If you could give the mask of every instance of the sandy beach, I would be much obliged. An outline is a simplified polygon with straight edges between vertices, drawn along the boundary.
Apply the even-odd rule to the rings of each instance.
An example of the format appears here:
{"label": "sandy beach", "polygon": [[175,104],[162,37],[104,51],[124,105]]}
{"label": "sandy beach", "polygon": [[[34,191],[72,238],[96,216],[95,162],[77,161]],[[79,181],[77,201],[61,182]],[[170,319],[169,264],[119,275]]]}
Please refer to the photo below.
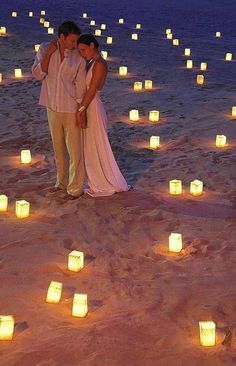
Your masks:
{"label": "sandy beach", "polygon": [[[8,210],[0,214],[0,315],[12,315],[15,320],[13,341],[0,341],[0,366],[232,366],[236,364],[236,245],[236,168],[236,121],[230,113],[236,102],[235,5],[233,1],[219,1],[201,0],[195,4],[187,0],[147,1],[143,3],[122,0],[118,2],[112,0],[70,1],[10,1],[2,0],[0,4],[0,26],[7,27],[7,34],[0,36],[0,72],[3,78],[0,88],[0,195],[8,195]],[[38,105],[40,83],[31,76],[31,68],[35,56],[34,45],[54,38],[39,22],[41,9],[46,11],[45,19],[56,29],[64,19],[76,21],[84,32],[94,32],[104,22],[107,28],[98,39],[101,50],[108,51],[109,75],[103,91],[103,100],[107,111],[110,143],[120,168],[128,183],[135,187],[132,191],[94,199],[87,196],[75,201],[65,201],[62,193],[51,194],[47,191],[55,182],[56,171],[45,109]],[[202,347],[199,340],[199,321],[211,321],[216,323],[216,346]],[[88,315],[84,318],[72,317],[71,312],[74,293],[86,293],[88,297]],[[74,249],[85,253],[85,266],[78,274],[67,270],[68,255]],[[61,301],[57,304],[46,303],[47,290],[51,281],[60,281],[63,285]],[[183,249],[179,254],[168,251],[168,240],[171,233],[182,233]],[[15,200],[27,200],[31,205],[29,218],[20,219],[15,216]],[[183,193],[177,196],[169,195],[169,180],[182,179]],[[195,197],[189,193],[190,182],[196,179],[204,183],[203,195]],[[134,81],[153,80],[153,89],[133,92]],[[32,163],[26,166],[20,163],[21,149],[31,149]],[[179,38],[180,46],[173,46],[172,41],[166,39],[165,28],[171,28],[175,38]],[[148,146],[151,135],[160,136],[160,148],[153,150]],[[160,110],[160,120],[156,123],[149,122],[148,117],[150,110]],[[222,149],[215,146],[216,135],[225,135],[228,143]],[[131,109],[139,109],[140,121],[131,123],[128,116]],[[120,78],[118,70],[121,65],[128,66],[128,75]],[[15,80],[14,68],[22,68],[23,78]],[[196,78],[199,73],[205,75],[205,83],[197,86]],[[193,59],[193,69],[186,69],[186,59]],[[207,62],[207,71],[200,71],[200,62]],[[233,53],[232,61],[224,61],[227,52]],[[106,36],[113,36],[113,45],[106,44]],[[183,54],[186,47],[192,49],[190,58]],[[140,36],[137,42],[131,39],[132,32]],[[141,23],[141,30],[135,30],[136,23]],[[124,24],[118,24],[118,18],[124,18]],[[88,13],[88,19],[81,18],[84,12]],[[88,25],[93,18],[97,26]],[[17,11],[17,18],[11,16],[12,11]],[[219,38],[215,36],[217,30],[223,35]],[[34,12],[33,18],[28,16],[29,10]]]}

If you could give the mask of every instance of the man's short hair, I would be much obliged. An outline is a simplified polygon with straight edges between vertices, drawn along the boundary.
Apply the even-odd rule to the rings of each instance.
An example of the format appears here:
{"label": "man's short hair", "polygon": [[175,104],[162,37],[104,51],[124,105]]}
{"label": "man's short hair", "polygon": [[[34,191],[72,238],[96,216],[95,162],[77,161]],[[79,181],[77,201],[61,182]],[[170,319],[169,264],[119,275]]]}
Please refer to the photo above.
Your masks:
{"label": "man's short hair", "polygon": [[80,29],[74,22],[70,21],[64,21],[59,27],[58,32],[58,36],[59,38],[62,33],[65,37],[68,36],[70,34],[74,34],[79,35],[81,34],[81,30]]}

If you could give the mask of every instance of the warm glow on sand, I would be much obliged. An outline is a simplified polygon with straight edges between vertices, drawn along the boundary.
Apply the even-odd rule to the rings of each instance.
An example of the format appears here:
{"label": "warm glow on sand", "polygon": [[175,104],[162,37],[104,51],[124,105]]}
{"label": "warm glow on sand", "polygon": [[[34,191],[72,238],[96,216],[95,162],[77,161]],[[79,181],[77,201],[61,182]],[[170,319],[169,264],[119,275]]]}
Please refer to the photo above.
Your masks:
{"label": "warm glow on sand", "polygon": [[191,49],[189,48],[185,48],[185,54],[184,52],[185,56],[190,56],[191,52]]}
{"label": "warm glow on sand", "polygon": [[146,90],[151,90],[153,88],[153,84],[152,80],[145,80],[145,85],[144,86]]}
{"label": "warm glow on sand", "polygon": [[206,71],[207,69],[207,63],[206,62],[202,62],[200,67],[201,71]]}
{"label": "warm glow on sand", "polygon": [[236,118],[236,106],[233,106],[232,109],[232,117],[235,118]]}
{"label": "warm glow on sand", "polygon": [[128,68],[125,66],[120,66],[119,69],[119,75],[122,76],[127,76]]}
{"label": "warm glow on sand", "polygon": [[179,40],[178,39],[174,39],[173,42],[174,47],[175,46],[179,46]]}
{"label": "warm glow on sand", "polygon": [[232,61],[232,53],[227,53],[225,57],[225,60],[228,61]]}
{"label": "warm glow on sand", "polygon": [[196,81],[198,85],[203,85],[204,83],[204,75],[197,75],[197,80]]}
{"label": "warm glow on sand", "polygon": [[87,315],[88,311],[87,298],[87,294],[81,294],[75,293],[74,295],[72,311],[72,316],[79,317],[84,317]]}
{"label": "warm glow on sand", "polygon": [[169,190],[170,194],[174,195],[178,195],[182,194],[182,181],[180,180],[174,179],[176,180],[173,180],[169,181]]}
{"label": "warm glow on sand", "polygon": [[5,195],[0,195],[0,212],[3,212],[7,211],[8,205],[8,197]]}
{"label": "warm glow on sand", "polygon": [[132,40],[138,40],[138,34],[137,33],[133,33],[131,36]]}
{"label": "warm glow on sand", "polygon": [[70,271],[79,272],[84,266],[84,253],[79,251],[74,250],[69,254],[68,259],[68,268]]}
{"label": "warm glow on sand", "polygon": [[15,69],[14,72],[15,78],[21,78],[22,76],[22,70],[20,69]]}
{"label": "warm glow on sand", "polygon": [[59,302],[61,298],[62,288],[62,284],[61,282],[51,281],[51,282],[48,289],[46,300],[46,302],[51,303],[59,303]]}
{"label": "warm glow on sand", "polygon": [[216,343],[216,324],[212,321],[201,321],[199,322],[200,340],[200,344],[203,346],[209,347],[210,346],[214,346]]}
{"label": "warm glow on sand", "polygon": [[4,340],[3,341],[7,340],[11,340],[13,339],[14,327],[14,320],[13,316],[9,315],[3,316],[5,315],[0,315],[0,340]]}
{"label": "warm glow on sand", "polygon": [[[0,27],[1,144],[0,163],[1,172],[0,205],[0,270],[2,295],[0,299],[0,366],[117,366],[173,366],[231,366],[236,360],[236,289],[235,285],[236,181],[236,91],[233,86],[236,72],[236,55],[234,25],[236,5],[204,0],[195,3],[184,1],[71,1],[2,1],[1,25],[8,27]],[[76,33],[66,37],[57,33],[63,20],[74,21],[86,36],[81,41],[90,45],[78,44],[77,28],[70,23],[62,26],[61,31]],[[226,52],[232,52],[231,62],[225,61]],[[14,8],[18,12],[17,19],[10,16]],[[86,110],[81,114],[77,112],[83,104]],[[39,15],[44,5],[47,15]],[[92,42],[90,36],[95,36],[99,44]],[[217,37],[217,28],[223,32]]]}
{"label": "warm glow on sand", "polygon": [[129,119],[132,121],[137,122],[139,119],[139,111],[135,109],[131,110],[130,109],[129,115]]}
{"label": "warm glow on sand", "polygon": [[6,27],[1,26],[0,29],[0,35],[6,35],[6,31],[7,33],[6,28]]}
{"label": "warm glow on sand", "polygon": [[22,150],[21,153],[21,163],[23,164],[27,164],[31,163],[32,159],[31,157],[31,153],[30,150]]}
{"label": "warm glow on sand", "polygon": [[171,233],[171,235],[169,237],[169,251],[178,253],[181,252],[182,248],[182,235],[178,233]]}
{"label": "warm glow on sand", "polygon": [[202,195],[203,191],[203,182],[198,180],[195,180],[190,183],[190,192],[193,196],[197,196]]}
{"label": "warm glow on sand", "polygon": [[142,82],[137,81],[139,82],[134,82],[134,86],[133,87],[134,91],[138,91],[142,90]]}
{"label": "warm glow on sand", "polygon": [[191,69],[193,66],[193,61],[191,60],[187,60],[186,67],[187,69]]}
{"label": "warm glow on sand", "polygon": [[101,51],[101,54],[104,60],[106,60],[108,56],[108,52],[106,51]]}
{"label": "warm glow on sand", "polygon": [[216,138],[216,147],[221,148],[219,147],[224,147],[226,144],[226,136],[224,135],[217,135]]}
{"label": "warm glow on sand", "polygon": [[48,28],[48,34],[54,34],[54,28]]}
{"label": "warm glow on sand", "polygon": [[152,110],[154,111],[150,111],[149,114],[149,121],[152,122],[158,122],[159,120],[159,116],[160,114],[158,110]]}
{"label": "warm glow on sand", "polygon": [[100,29],[96,29],[95,32],[95,36],[101,36],[102,33]]}
{"label": "warm glow on sand", "polygon": [[150,148],[152,149],[156,149],[160,147],[160,137],[158,136],[151,136],[150,139]]}
{"label": "warm glow on sand", "polygon": [[20,219],[27,218],[29,216],[30,210],[30,203],[28,201],[24,200],[18,200],[20,201],[16,201],[15,208],[15,213],[17,218],[22,218]]}

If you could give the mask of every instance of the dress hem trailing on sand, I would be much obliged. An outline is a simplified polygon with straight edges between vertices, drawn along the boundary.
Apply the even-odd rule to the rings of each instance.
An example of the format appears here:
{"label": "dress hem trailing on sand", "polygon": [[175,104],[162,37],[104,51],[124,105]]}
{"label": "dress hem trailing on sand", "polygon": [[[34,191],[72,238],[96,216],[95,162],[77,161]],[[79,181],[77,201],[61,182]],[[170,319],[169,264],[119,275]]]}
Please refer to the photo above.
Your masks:
{"label": "dress hem trailing on sand", "polygon": [[[128,191],[130,187],[126,182],[117,165],[110,145],[107,133],[107,116],[102,102],[100,98],[100,92],[98,91],[88,107],[87,112],[88,125],[84,132],[84,143],[85,165],[89,188],[84,190],[86,193],[93,197],[109,196],[118,192]],[[89,70],[86,77],[87,89],[91,81],[94,63]]]}

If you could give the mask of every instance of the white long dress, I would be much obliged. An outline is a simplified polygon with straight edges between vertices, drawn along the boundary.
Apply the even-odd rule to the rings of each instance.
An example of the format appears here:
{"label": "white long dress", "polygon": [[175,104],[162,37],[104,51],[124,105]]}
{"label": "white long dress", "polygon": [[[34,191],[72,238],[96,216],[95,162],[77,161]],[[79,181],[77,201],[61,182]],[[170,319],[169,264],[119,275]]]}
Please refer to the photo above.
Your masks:
{"label": "white long dress", "polygon": [[[89,188],[84,191],[94,197],[105,196],[109,196],[117,192],[127,191],[130,189],[120,171],[113,154],[109,141],[107,133],[107,116],[102,102],[100,98],[100,91],[97,91],[96,95],[87,108],[87,127],[84,131],[84,144],[85,166]],[[87,89],[89,87],[92,77],[93,64],[90,68],[87,74],[86,79]]]}

